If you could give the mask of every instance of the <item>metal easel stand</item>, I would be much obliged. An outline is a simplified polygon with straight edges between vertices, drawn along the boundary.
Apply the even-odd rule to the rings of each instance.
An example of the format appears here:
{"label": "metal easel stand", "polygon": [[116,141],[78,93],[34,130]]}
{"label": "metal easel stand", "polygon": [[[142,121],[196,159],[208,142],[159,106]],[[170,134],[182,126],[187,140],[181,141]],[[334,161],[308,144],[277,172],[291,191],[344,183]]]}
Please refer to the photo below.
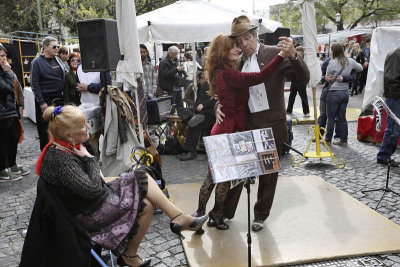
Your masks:
{"label": "metal easel stand", "polygon": [[248,231],[247,235],[248,251],[248,266],[250,267],[251,265],[251,246],[252,240],[251,235],[251,231],[250,226],[251,228],[250,212],[251,208],[250,207],[250,190],[251,178],[253,177],[250,177],[246,179],[245,187],[247,190],[247,202],[248,214],[247,212],[248,218]]}
{"label": "metal easel stand", "polygon": [[[337,161],[334,156],[334,155],[329,148],[320,132],[320,129],[325,130],[324,128],[320,128],[318,122],[317,110],[316,99],[316,89],[317,88],[313,87],[313,97],[314,115],[315,125],[309,128],[308,131],[309,135],[311,129],[313,130],[313,134],[311,138],[308,143],[308,145],[306,149],[301,158],[297,164],[293,161],[295,161],[295,157],[292,158],[291,161],[292,166],[297,167],[299,166],[304,159],[305,158],[319,158],[319,159],[331,157],[337,167],[337,168],[342,169],[344,168],[346,164],[344,160],[345,159],[340,158],[340,159],[343,163],[342,167]],[[316,148],[316,152],[308,152],[309,149],[312,142],[315,137]],[[320,147],[320,142],[322,139],[323,143],[328,151],[329,152],[321,152]]]}
{"label": "metal easel stand", "polygon": [[[367,190],[362,190],[361,192],[363,193],[379,191],[383,191],[383,193],[380,199],[375,208],[376,211],[383,198],[387,192],[390,192],[398,196],[400,196],[400,193],[396,192],[389,188],[390,171],[391,163],[391,156],[389,156],[388,166],[387,171],[386,183],[384,188],[380,188]],[[395,125],[395,120],[393,120],[393,125],[391,130],[391,134],[390,145],[392,147],[394,137],[393,133],[393,129]]]}

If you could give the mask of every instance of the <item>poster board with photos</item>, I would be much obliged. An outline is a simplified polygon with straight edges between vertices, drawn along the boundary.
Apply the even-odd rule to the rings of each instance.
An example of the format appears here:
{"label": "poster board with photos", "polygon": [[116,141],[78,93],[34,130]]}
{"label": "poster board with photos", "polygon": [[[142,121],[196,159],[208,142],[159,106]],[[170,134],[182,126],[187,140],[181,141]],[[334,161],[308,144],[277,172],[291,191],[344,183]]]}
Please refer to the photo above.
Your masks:
{"label": "poster board with photos", "polygon": [[207,152],[208,160],[214,183],[218,183],[252,177],[277,172],[280,170],[279,158],[276,149],[273,133],[271,128],[264,128],[255,130],[204,137],[204,144]]}

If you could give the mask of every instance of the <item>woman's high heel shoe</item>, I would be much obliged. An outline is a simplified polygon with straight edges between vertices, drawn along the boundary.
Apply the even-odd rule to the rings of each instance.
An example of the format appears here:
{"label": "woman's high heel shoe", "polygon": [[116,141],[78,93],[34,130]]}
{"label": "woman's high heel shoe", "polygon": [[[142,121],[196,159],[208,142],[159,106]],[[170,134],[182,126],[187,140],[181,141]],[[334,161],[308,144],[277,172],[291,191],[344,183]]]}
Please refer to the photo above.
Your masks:
{"label": "woman's high heel shoe", "polygon": [[188,226],[183,226],[177,223],[174,223],[173,221],[180,216],[184,215],[182,214],[184,213],[180,214],[171,219],[170,226],[171,231],[176,234],[183,239],[185,239],[185,238],[181,233],[181,231],[187,230],[192,231],[196,231],[201,228],[203,224],[207,221],[208,217],[208,215],[206,215],[199,217],[195,218],[192,223]]}
{"label": "woman's high heel shoe", "polygon": [[122,256],[129,258],[134,258],[138,257],[142,262],[138,267],[145,267],[150,266],[151,260],[152,259],[146,259],[142,260],[139,256],[135,255],[136,256],[129,256],[124,254],[123,253],[121,257],[120,255],[117,259],[117,264],[120,266],[131,266],[127,264],[126,265],[124,258],[123,260]]}

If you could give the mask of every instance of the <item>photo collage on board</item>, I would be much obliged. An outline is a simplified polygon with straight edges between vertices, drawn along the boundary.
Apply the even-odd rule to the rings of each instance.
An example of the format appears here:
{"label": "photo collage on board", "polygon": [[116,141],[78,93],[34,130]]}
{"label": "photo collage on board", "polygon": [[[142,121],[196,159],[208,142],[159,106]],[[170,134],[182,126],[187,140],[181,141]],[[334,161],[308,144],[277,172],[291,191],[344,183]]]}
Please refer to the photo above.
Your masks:
{"label": "photo collage on board", "polygon": [[204,137],[204,142],[214,183],[233,181],[232,186],[240,183],[243,178],[253,177],[265,174],[279,171],[280,167],[273,134],[271,128],[234,133]]}

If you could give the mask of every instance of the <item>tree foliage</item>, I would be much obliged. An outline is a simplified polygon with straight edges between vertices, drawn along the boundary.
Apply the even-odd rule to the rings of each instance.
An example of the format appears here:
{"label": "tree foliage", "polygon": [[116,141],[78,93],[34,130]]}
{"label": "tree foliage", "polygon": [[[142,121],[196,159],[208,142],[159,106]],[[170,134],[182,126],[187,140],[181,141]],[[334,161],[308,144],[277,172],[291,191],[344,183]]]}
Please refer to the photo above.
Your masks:
{"label": "tree foliage", "polygon": [[280,4],[270,8],[270,16],[272,20],[280,21],[283,25],[283,27],[285,27],[290,28],[291,32],[291,34],[302,34],[301,27],[302,29],[301,20],[301,13],[298,5],[297,5],[292,1],[294,0],[290,0],[285,4]]}
{"label": "tree foliage", "polygon": [[[96,18],[104,18],[115,19],[116,14],[115,9],[115,0],[40,0],[41,13],[43,28],[46,33],[57,34],[61,34],[61,28],[65,27],[69,28],[71,34],[77,34],[77,21]],[[0,21],[0,30],[6,33],[16,31],[20,31],[39,32],[38,15],[37,1],[33,0],[3,0],[0,4],[0,15],[2,19]],[[177,0],[135,0],[137,15],[145,13],[175,2]]]}
{"label": "tree foliage", "polygon": [[316,11],[331,21],[336,24],[336,21],[335,17],[337,13],[341,14],[341,20],[338,25],[340,30],[344,30],[343,24],[346,24],[348,29],[352,29],[362,22],[385,20],[391,20],[397,17],[400,12],[400,0],[320,0],[315,2]]}
{"label": "tree foliage", "polygon": [[[374,26],[378,26],[381,21],[386,20],[392,20],[398,18],[400,13],[400,0],[315,0],[316,18],[317,27],[319,32],[323,32],[325,22],[330,21],[336,25],[336,16],[337,12],[341,15],[341,19],[338,25],[339,30],[343,30],[345,24],[347,29],[352,29],[361,23],[365,23],[369,22],[374,24]],[[282,22],[285,27],[291,28],[292,32],[296,35],[301,29],[301,18],[299,6],[293,3],[293,0],[288,0],[287,3],[278,5],[271,7],[270,12],[271,18]]]}

